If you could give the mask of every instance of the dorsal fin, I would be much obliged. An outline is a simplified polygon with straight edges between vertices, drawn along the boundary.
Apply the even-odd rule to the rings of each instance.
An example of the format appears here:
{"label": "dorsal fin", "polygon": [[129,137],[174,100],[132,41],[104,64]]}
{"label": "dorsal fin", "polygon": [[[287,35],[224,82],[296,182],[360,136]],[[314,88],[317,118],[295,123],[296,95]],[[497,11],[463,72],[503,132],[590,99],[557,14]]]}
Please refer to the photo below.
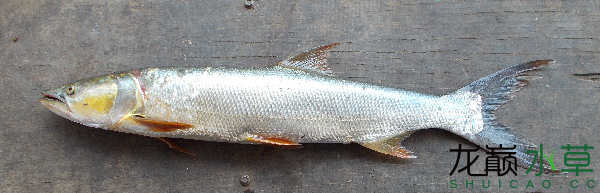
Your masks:
{"label": "dorsal fin", "polygon": [[328,50],[340,44],[338,43],[332,43],[334,44],[325,45],[314,48],[310,50],[305,51],[295,55],[285,60],[278,62],[280,66],[296,68],[313,71],[327,75],[334,75],[327,66],[327,57],[330,55]]}

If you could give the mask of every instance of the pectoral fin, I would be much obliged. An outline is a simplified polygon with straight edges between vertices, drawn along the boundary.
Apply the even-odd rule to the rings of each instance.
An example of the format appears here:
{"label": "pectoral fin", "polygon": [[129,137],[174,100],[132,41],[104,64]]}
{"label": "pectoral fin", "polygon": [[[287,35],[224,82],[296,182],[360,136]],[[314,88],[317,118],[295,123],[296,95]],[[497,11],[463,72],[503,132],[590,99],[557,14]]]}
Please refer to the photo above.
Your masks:
{"label": "pectoral fin", "polygon": [[299,146],[302,144],[299,144],[288,139],[271,137],[266,137],[255,135],[248,135],[247,140],[253,142],[268,144],[274,145],[291,146]]}
{"label": "pectoral fin", "polygon": [[189,129],[193,127],[193,125],[186,124],[182,123],[163,121],[159,120],[154,120],[146,118],[143,116],[132,116],[132,120],[138,124],[148,127],[150,131],[159,132],[170,132],[182,129]]}
{"label": "pectoral fin", "polygon": [[402,134],[394,136],[390,138],[385,139],[369,143],[364,143],[360,145],[364,145],[363,146],[381,153],[391,155],[402,158],[416,158],[416,156],[410,154],[413,153],[400,145],[401,141],[408,137],[408,136],[414,132],[415,131],[409,131],[411,132],[406,132]]}
{"label": "pectoral fin", "polygon": [[171,148],[176,149],[181,152],[184,153],[195,156],[196,154],[193,153],[183,148],[174,142],[167,138],[161,137],[155,137],[158,139],[166,143]]}

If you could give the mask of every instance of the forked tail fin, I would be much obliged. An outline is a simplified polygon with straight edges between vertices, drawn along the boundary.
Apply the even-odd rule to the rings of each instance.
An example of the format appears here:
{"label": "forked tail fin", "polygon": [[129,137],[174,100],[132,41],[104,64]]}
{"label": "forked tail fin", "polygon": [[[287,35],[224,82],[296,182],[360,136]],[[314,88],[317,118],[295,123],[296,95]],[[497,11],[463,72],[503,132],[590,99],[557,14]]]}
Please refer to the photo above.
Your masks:
{"label": "forked tail fin", "polygon": [[[486,150],[490,151],[486,146],[493,148],[499,147],[501,144],[503,148],[516,146],[515,150],[507,150],[505,151],[516,152],[516,164],[522,167],[528,168],[534,161],[535,165],[534,170],[540,168],[533,155],[525,153],[528,150],[537,146],[533,144],[525,141],[515,135],[511,128],[496,121],[494,114],[497,108],[511,100],[521,88],[527,84],[531,80],[539,77],[528,75],[526,72],[542,68],[554,62],[554,60],[539,60],[521,64],[517,64],[475,81],[467,86],[458,90],[454,93],[464,93],[466,92],[475,93],[480,96],[482,105],[481,110],[483,121],[483,129],[479,132],[467,137],[473,142]],[[549,172],[552,170],[548,162],[542,162],[544,171]]]}

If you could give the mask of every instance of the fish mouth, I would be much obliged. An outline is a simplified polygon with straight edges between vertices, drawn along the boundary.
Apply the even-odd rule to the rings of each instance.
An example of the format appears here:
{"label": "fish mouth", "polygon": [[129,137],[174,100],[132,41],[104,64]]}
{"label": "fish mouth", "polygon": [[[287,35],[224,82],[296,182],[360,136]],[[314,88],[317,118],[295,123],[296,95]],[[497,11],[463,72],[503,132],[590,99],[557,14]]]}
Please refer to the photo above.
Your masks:
{"label": "fish mouth", "polygon": [[63,103],[65,103],[64,100],[64,98],[57,95],[58,94],[53,94],[52,92],[46,91],[41,93],[43,94],[41,95],[44,95],[44,99],[43,97],[42,99],[54,101],[59,101]]}
{"label": "fish mouth", "polygon": [[40,104],[41,103],[50,110],[55,113],[66,118],[71,119],[73,118],[72,113],[66,102],[66,100],[62,97],[54,92],[50,91],[44,91],[46,92],[42,92],[43,98],[39,99]]}

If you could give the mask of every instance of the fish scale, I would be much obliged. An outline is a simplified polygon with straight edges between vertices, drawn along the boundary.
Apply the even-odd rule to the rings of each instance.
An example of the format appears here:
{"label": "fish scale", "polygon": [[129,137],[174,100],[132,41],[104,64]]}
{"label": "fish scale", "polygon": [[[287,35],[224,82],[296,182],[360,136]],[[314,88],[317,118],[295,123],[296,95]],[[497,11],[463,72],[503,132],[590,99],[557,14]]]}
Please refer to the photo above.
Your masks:
{"label": "fish scale", "polygon": [[345,80],[335,77],[327,67],[328,50],[338,44],[330,44],[302,52],[274,65],[260,68],[191,68],[179,67],[142,69],[82,80],[62,87],[45,91],[40,102],[56,114],[85,125],[158,138],[181,151],[189,153],[165,138],[181,138],[225,142],[295,146],[305,143],[358,143],[375,151],[403,158],[416,158],[410,152],[400,145],[401,141],[417,130],[433,128],[444,129],[463,137],[482,147],[515,146],[517,165],[525,167],[533,163],[547,171],[551,171],[547,162],[535,163],[532,156],[524,152],[535,146],[517,137],[510,128],[496,121],[494,113],[499,106],[508,102],[532,77],[526,72],[542,68],[554,60],[540,60],[512,66],[478,80],[452,93],[439,96],[408,91],[388,86]]}

